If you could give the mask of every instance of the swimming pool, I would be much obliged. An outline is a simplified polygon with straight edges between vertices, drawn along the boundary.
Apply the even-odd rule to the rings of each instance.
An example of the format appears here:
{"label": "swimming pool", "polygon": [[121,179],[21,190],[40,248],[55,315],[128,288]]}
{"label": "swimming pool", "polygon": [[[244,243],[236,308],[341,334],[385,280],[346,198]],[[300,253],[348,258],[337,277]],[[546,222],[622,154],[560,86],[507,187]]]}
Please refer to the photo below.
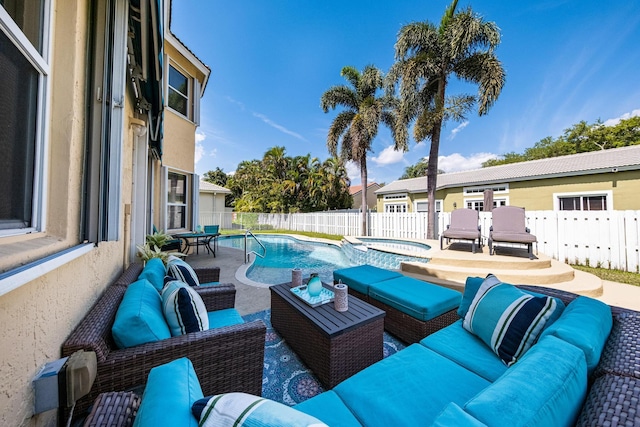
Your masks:
{"label": "swimming pool", "polygon": [[[288,236],[260,234],[256,237],[263,243],[267,250],[265,258],[255,256],[255,260],[246,272],[246,277],[250,280],[264,284],[278,284],[291,280],[291,269],[296,268],[302,268],[302,277],[307,277],[312,273],[317,273],[322,281],[331,283],[333,279],[333,270],[348,267],[352,265],[339,246],[331,244],[299,240]],[[232,247],[237,249],[244,250],[244,236],[221,236],[218,242],[219,246]],[[261,255],[263,251],[253,238],[248,238],[248,251],[253,250]]]}
{"label": "swimming pool", "polygon": [[[244,270],[239,269],[236,278],[243,282],[257,286],[266,286],[290,281],[292,268],[301,268],[303,277],[307,277],[312,273],[318,273],[322,281],[330,283],[333,281],[333,270],[357,265],[368,264],[387,269],[399,269],[401,262],[428,262],[427,252],[431,247],[422,243],[393,239],[361,238],[343,240],[342,245],[299,239],[291,236],[260,234],[257,237],[267,249],[265,257],[253,256],[254,262]],[[244,235],[220,236],[218,242],[219,246],[230,247],[244,251]],[[263,250],[251,236],[248,240],[248,250],[262,254]]]}

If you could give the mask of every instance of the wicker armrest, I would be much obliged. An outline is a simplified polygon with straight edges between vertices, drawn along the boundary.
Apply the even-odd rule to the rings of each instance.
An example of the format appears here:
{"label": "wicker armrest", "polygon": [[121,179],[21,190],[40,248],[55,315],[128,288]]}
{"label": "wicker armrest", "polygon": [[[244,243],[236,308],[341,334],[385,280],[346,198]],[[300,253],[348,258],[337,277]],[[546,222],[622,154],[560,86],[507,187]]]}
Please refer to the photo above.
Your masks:
{"label": "wicker armrest", "polygon": [[194,269],[200,283],[205,283],[218,282],[220,275],[220,267],[199,267]]}
{"label": "wicker armrest", "polygon": [[220,310],[222,309],[233,308],[235,305],[236,290],[234,284],[219,284],[221,285],[209,286],[199,286],[193,288],[202,298],[208,312]]}
{"label": "wicker armrest", "polygon": [[266,327],[262,321],[252,322],[192,333],[125,349],[113,350],[104,361],[98,363],[97,376],[90,393],[78,402],[77,410],[86,409],[100,393],[116,390],[127,390],[145,384],[149,373],[152,368],[182,357],[187,357],[192,361],[205,395],[230,391],[240,391],[261,395],[264,350]]}
{"label": "wicker armrest", "polygon": [[140,405],[141,398],[132,392],[109,392],[100,394],[93,404],[93,408],[85,420],[84,427],[131,427],[134,423],[135,418]]}

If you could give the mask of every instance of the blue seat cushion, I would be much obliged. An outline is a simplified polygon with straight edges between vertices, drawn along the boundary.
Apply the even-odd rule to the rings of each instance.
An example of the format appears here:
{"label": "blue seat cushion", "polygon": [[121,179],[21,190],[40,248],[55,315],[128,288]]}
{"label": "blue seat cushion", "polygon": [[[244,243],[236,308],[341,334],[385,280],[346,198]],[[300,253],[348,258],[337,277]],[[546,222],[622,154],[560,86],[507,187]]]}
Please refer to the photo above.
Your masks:
{"label": "blue seat cushion", "polygon": [[585,355],[589,375],[593,372],[599,363],[600,357],[612,327],[612,316],[610,307],[603,302],[587,297],[581,296],[568,304],[561,317],[544,331],[541,336],[552,335],[561,339],[581,349]]}
{"label": "blue seat cushion", "polygon": [[400,273],[365,264],[364,265],[335,270],[333,274],[334,280],[336,283],[340,280],[354,290],[368,296],[369,286],[373,283],[403,276]]}
{"label": "blue seat cushion", "polygon": [[476,427],[486,427],[486,424],[483,423],[476,419],[454,403],[450,403],[438,416],[431,427],[451,427],[455,426]]}
{"label": "blue seat cushion", "polygon": [[162,300],[156,288],[146,279],[141,279],[129,285],[118,308],[112,328],[112,336],[118,348],[126,348],[170,338],[171,334],[162,311]]}
{"label": "blue seat cushion", "polygon": [[197,427],[198,422],[191,412],[192,404],[202,398],[203,394],[197,376],[190,360],[186,358],[180,358],[166,364],[155,367],[150,371],[140,407],[134,422],[134,427],[153,427],[174,426]]}
{"label": "blue seat cushion", "polygon": [[163,262],[160,258],[152,258],[146,262],[142,272],[138,277],[138,279],[145,279],[149,281],[157,290],[159,293],[162,289],[164,284],[164,278],[166,274],[166,270],[165,266]]}
{"label": "blue seat cushion", "polygon": [[330,426],[345,427],[362,427],[362,426],[341,399],[334,391],[331,390],[320,394],[310,399],[304,401],[294,406],[295,409],[313,416],[317,418]]}
{"label": "blue seat cushion", "polygon": [[209,329],[212,329],[227,326],[235,325],[244,323],[244,319],[242,318],[237,310],[233,308],[218,310],[207,313],[209,322]]}
{"label": "blue seat cushion", "polygon": [[429,425],[447,404],[452,402],[462,405],[481,390],[489,385],[489,382],[444,357],[421,345],[416,343],[372,365],[337,385],[333,390],[362,424],[369,427],[406,425],[411,426]]}
{"label": "blue seat cushion", "polygon": [[586,364],[584,355],[580,349],[553,336],[545,336],[516,364],[505,372],[503,376],[466,403],[463,409],[475,418],[488,425],[505,426],[573,426],[582,406],[587,390]]}
{"label": "blue seat cushion", "polygon": [[430,320],[458,307],[461,299],[461,293],[457,291],[409,277],[403,276],[371,284],[369,290],[369,296],[417,319],[424,321]]}
{"label": "blue seat cushion", "polygon": [[462,320],[458,320],[457,322],[430,335],[423,339],[420,343],[428,348],[449,359],[489,381],[493,382],[503,374],[508,368],[502,361],[484,342],[474,335],[465,330],[462,326]]}

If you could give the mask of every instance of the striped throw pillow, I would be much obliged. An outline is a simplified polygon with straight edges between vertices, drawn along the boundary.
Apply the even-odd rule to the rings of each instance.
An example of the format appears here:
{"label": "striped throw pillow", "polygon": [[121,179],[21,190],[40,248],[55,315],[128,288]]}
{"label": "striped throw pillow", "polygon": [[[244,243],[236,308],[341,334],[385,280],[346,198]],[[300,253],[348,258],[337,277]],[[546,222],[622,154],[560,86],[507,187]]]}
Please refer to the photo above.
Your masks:
{"label": "striped throw pillow", "polygon": [[161,294],[163,311],[165,319],[169,327],[172,336],[177,336],[193,332],[203,331],[209,329],[209,322],[208,315],[205,304],[199,294],[192,288],[183,282],[177,281],[170,281],[165,284]]}
{"label": "striped throw pillow", "polygon": [[463,327],[470,332],[477,336],[495,352],[506,365],[510,366],[517,362],[536,341],[550,319],[555,318],[554,314],[558,309],[562,309],[552,297],[544,296],[536,296],[526,293],[511,285],[502,283],[493,275],[489,275],[477,291],[464,318]]}
{"label": "striped throw pillow", "polygon": [[190,286],[199,286],[200,284],[197,275],[191,266],[183,260],[176,257],[172,257],[167,264],[167,274],[171,277],[176,280],[182,281]]}
{"label": "striped throw pillow", "polygon": [[290,427],[329,427],[316,418],[283,404],[257,396],[244,393],[235,392],[206,397],[195,402],[192,406],[192,413],[199,422],[199,427],[262,427],[267,426]]}

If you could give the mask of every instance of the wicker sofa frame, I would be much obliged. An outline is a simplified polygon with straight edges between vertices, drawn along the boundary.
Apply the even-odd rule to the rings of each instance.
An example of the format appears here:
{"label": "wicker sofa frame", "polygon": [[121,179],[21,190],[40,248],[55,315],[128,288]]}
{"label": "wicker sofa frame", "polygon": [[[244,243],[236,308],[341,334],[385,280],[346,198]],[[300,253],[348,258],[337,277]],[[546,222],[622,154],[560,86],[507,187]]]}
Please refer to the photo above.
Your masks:
{"label": "wicker sofa frame", "polygon": [[[76,403],[75,413],[79,414],[88,408],[98,395],[105,392],[130,390],[145,385],[150,369],[181,357],[188,357],[192,362],[205,395],[233,391],[241,391],[261,395],[266,326],[260,320],[247,323],[191,333],[126,349],[117,349],[111,331],[118,307],[129,284],[135,282],[143,267],[133,263],[117,280],[108,287],[62,345],[62,356],[68,356],[78,350],[95,351],[97,358],[97,376],[90,393]],[[233,284],[221,284],[214,286],[204,286],[195,288],[202,298],[209,312],[234,307],[236,290]],[[219,280],[219,267],[194,269],[202,284]]]}

